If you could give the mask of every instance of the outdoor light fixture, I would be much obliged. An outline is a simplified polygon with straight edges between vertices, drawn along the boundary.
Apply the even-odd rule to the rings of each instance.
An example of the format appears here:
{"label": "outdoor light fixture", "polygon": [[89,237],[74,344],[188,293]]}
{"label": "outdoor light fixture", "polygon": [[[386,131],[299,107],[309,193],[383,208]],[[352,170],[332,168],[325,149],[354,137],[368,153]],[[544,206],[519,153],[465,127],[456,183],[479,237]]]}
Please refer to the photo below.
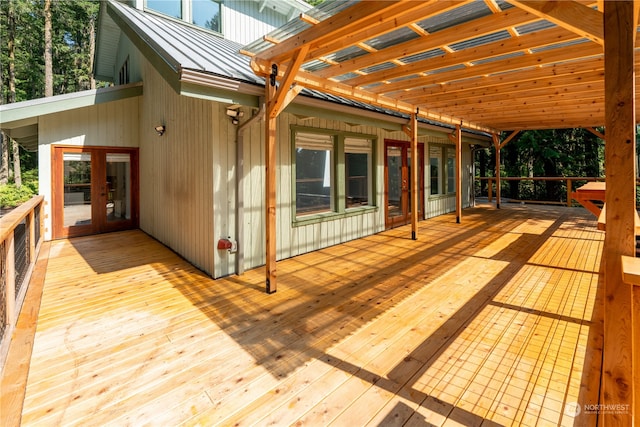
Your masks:
{"label": "outdoor light fixture", "polygon": [[154,127],[155,130],[158,134],[158,136],[162,136],[165,132],[165,129],[166,131],[165,125],[159,125]]}
{"label": "outdoor light fixture", "polygon": [[226,114],[229,116],[235,118],[240,118],[244,116],[244,112],[238,109],[228,108],[227,107]]}

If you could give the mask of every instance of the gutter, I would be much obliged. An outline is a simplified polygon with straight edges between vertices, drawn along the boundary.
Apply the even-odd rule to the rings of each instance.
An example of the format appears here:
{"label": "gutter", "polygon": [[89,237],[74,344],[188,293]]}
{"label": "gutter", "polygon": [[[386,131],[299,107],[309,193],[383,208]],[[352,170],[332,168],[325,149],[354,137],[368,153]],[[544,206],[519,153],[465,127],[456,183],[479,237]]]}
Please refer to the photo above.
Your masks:
{"label": "gutter", "polygon": [[236,133],[236,224],[235,229],[236,239],[238,243],[236,255],[236,274],[241,276],[244,272],[244,249],[243,245],[244,227],[244,163],[243,156],[244,134],[245,130],[257,121],[263,119],[266,108],[265,104],[261,102],[261,107],[252,117],[238,127]]}

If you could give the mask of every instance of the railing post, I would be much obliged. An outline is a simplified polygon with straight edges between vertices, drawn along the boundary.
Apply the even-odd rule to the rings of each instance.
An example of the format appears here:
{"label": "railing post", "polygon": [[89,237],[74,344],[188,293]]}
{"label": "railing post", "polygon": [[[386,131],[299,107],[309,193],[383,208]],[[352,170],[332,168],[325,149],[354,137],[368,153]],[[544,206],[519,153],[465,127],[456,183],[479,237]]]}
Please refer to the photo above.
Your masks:
{"label": "railing post", "polygon": [[488,202],[491,203],[492,201],[492,192],[493,182],[492,178],[489,178],[488,181]]}
{"label": "railing post", "polygon": [[572,200],[571,196],[572,190],[572,181],[571,179],[567,179],[567,205],[568,207],[572,207]]}

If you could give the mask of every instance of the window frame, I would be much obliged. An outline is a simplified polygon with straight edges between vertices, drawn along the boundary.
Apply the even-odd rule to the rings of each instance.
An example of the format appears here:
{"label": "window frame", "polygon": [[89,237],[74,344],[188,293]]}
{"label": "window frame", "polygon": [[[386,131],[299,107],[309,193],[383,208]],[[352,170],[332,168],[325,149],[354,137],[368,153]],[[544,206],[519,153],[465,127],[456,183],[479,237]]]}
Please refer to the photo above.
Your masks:
{"label": "window frame", "polygon": [[[456,185],[457,175],[455,171],[455,147],[449,144],[437,143],[429,143],[429,163],[429,186],[428,197],[434,199],[455,196],[456,192]],[[431,175],[432,171],[432,159],[431,152],[432,148],[440,149],[437,180],[438,178],[438,192],[433,194],[432,177]],[[449,188],[449,179],[453,179],[453,188]],[[452,158],[454,159],[452,167],[449,164],[449,159]],[[453,175],[451,178],[448,174],[453,167]],[[450,158],[450,153],[453,153],[453,157]]]}
{"label": "window frame", "polygon": [[[294,125],[290,126],[291,141],[291,218],[293,227],[314,223],[322,222],[364,213],[378,209],[375,190],[377,178],[376,157],[378,137],[376,135],[364,134],[327,129],[316,128]],[[296,138],[297,133],[328,135],[333,137],[332,187],[331,192],[334,203],[331,211],[301,214],[297,213],[297,166],[296,151],[297,147]],[[346,161],[345,140],[350,138],[368,140],[370,144],[370,152],[368,169],[369,173],[368,184],[368,205],[347,207],[346,198]]]}

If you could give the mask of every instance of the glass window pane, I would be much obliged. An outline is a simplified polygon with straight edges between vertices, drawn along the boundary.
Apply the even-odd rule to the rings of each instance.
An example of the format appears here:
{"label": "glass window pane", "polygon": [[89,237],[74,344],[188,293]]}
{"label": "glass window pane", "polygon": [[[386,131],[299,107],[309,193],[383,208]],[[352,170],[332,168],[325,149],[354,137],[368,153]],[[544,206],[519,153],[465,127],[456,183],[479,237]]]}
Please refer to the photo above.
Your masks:
{"label": "glass window pane", "polygon": [[200,27],[212,30],[217,32],[221,32],[221,18],[220,14],[221,10],[220,5],[217,1],[211,0],[193,0],[192,5],[192,23]]}
{"label": "glass window pane", "polygon": [[365,206],[369,204],[369,187],[370,173],[369,171],[370,155],[366,153],[346,153],[345,156],[347,188],[346,189],[346,207]]}
{"label": "glass window pane", "polygon": [[107,221],[111,222],[131,219],[131,171],[130,154],[126,153],[108,153],[106,158],[107,188],[107,202],[106,209]]}
{"label": "glass window pane", "polygon": [[446,150],[447,156],[447,193],[455,193],[456,176],[455,167],[455,157],[456,157],[454,149],[451,148]]}
{"label": "glass window pane", "polygon": [[442,161],[442,147],[430,147],[430,194],[435,195],[442,194],[439,177],[441,168],[440,166]]}
{"label": "glass window pane", "polygon": [[329,135],[320,135],[297,133],[296,138],[296,215],[333,211],[333,138]]}
{"label": "glass window pane", "polygon": [[91,224],[92,220],[91,211],[91,153],[63,153],[64,183],[64,202],[63,213],[64,219],[63,223],[65,227]]}
{"label": "glass window pane", "polygon": [[175,18],[181,19],[182,15],[181,0],[146,0],[146,6],[147,8]]}
{"label": "glass window pane", "polygon": [[351,138],[345,138],[345,164],[346,186],[346,208],[350,207],[365,206],[370,204],[371,174],[372,144],[370,140]]}

